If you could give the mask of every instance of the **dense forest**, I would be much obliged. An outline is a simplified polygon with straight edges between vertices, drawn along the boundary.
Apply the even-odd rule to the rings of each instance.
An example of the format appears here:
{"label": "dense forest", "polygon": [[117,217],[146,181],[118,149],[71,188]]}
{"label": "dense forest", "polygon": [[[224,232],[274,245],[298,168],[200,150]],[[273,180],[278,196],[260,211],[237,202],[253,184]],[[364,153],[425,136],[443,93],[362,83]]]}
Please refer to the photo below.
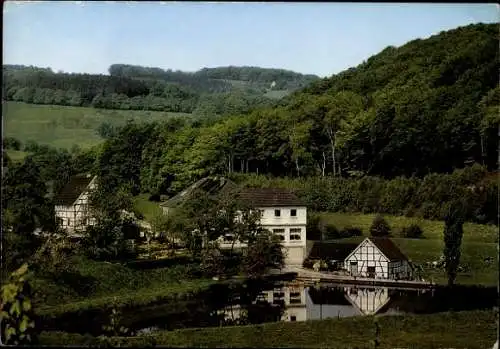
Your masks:
{"label": "dense forest", "polygon": [[399,48],[388,48],[359,66],[316,83],[284,99],[282,105],[229,117],[211,126],[201,127],[163,125],[148,135],[142,154],[145,188],[149,190],[157,186],[163,186],[173,178],[187,177],[192,179],[211,173],[249,172],[279,176],[381,176],[387,178],[398,176],[423,176],[430,173],[447,173],[474,163],[482,164],[491,170],[497,168],[500,89],[498,85],[499,52],[497,25],[478,24],[452,30],[424,40],[415,40]]}
{"label": "dense forest", "polygon": [[[436,219],[444,209],[442,205],[454,197],[467,197],[478,205],[469,213],[469,219],[481,222],[496,220],[497,187],[495,182],[479,183],[486,173],[497,169],[500,92],[498,85],[498,25],[475,24],[444,32],[424,40],[414,40],[399,48],[389,47],[357,67],[317,82],[281,100],[279,105],[255,109],[247,113],[234,113],[210,123],[191,122],[183,118],[173,118],[161,123],[128,123],[122,128],[106,130],[104,143],[77,156],[79,163],[72,171],[91,170],[112,180],[118,186],[127,185],[134,194],[143,192],[172,195],[194,180],[210,174],[235,175],[239,173],[301,179],[308,198],[319,205],[318,209],[336,209],[343,207],[355,210],[404,214],[414,213]],[[475,163],[481,165],[479,170],[455,172]],[[335,197],[322,195],[314,190],[335,192]],[[137,83],[137,91],[147,82],[139,80],[129,80]],[[122,78],[110,76],[106,82],[116,81],[118,85]],[[366,193],[362,199],[358,193]]]}
{"label": "dense forest", "polygon": [[252,67],[205,68],[194,73],[120,64],[115,64],[109,67],[109,75],[54,73],[51,69],[13,65],[3,65],[4,100],[11,100],[37,104],[49,104],[75,106],[89,106],[106,109],[147,110],[204,114],[220,114],[245,113],[256,107],[273,106],[274,100],[265,94],[270,91],[285,90],[289,92],[305,86],[310,82],[320,79],[315,76],[296,73],[283,70]]}

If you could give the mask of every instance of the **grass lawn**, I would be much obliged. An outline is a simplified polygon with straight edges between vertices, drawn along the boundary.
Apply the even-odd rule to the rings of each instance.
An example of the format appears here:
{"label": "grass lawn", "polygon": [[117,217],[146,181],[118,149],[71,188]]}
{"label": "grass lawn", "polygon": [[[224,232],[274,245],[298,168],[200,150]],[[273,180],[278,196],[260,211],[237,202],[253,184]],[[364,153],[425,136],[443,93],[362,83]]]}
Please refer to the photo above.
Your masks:
{"label": "grass lawn", "polygon": [[9,157],[11,161],[15,162],[19,162],[23,160],[28,154],[28,152],[6,149],[7,156]]}
{"label": "grass lawn", "polygon": [[57,280],[44,276],[36,275],[32,282],[36,312],[41,315],[49,315],[53,316],[67,312],[72,312],[85,309],[109,307],[114,299],[120,306],[135,305],[145,305],[166,299],[175,294],[203,289],[214,282],[210,279],[195,278],[188,273],[194,267],[184,259],[173,260],[170,266],[151,269],[135,269],[123,264],[93,261],[80,256],[72,256],[68,262],[74,266],[74,270],[57,276]]}
{"label": "grass lawn", "polygon": [[[492,286],[498,284],[498,237],[498,228],[494,226],[469,223],[464,223],[464,237],[463,235],[461,262],[470,265],[471,271],[459,273],[457,277],[457,283],[466,284],[480,284]],[[442,253],[444,245],[443,236],[444,222],[410,218],[406,217],[384,216],[391,227],[393,232],[393,240],[400,248],[413,262],[422,263],[438,260]],[[338,242],[360,242],[364,237],[369,235],[369,228],[375,215],[368,214],[321,213],[322,219],[340,229],[348,225],[361,228],[365,236],[346,239],[336,240]],[[424,239],[408,239],[399,237],[399,229],[412,223],[418,223],[423,231]],[[446,275],[444,271],[432,269],[425,269],[424,277],[439,283],[446,283]],[[486,256],[493,259],[489,262],[485,261]]]}
{"label": "grass lawn", "polygon": [[146,221],[151,222],[152,218],[156,215],[162,213],[162,208],[158,205],[161,203],[157,202],[149,201],[148,199],[150,195],[148,194],[140,194],[133,198],[134,207],[138,212],[142,213]]}
{"label": "grass lawn", "polygon": [[[417,224],[422,228],[424,238],[429,239],[443,239],[444,221],[427,220],[419,218],[413,218],[401,216],[396,216],[384,215],[384,217],[391,227],[393,236],[399,237],[399,232],[402,227],[408,226],[413,223]],[[320,215],[325,222],[335,225],[339,230],[348,225],[362,229],[364,235],[369,236],[369,229],[376,214],[338,213],[321,213]],[[471,242],[494,243],[498,242],[498,227],[491,225],[486,225],[471,223],[464,223],[464,230],[463,243]]]}
{"label": "grass lawn", "polygon": [[[186,329],[160,332],[153,335],[130,337],[113,337],[109,340],[113,346],[134,346],[143,347],[152,345],[174,347],[284,347],[307,348],[374,348],[375,330],[374,316],[358,317],[300,322],[285,322],[233,327]],[[379,341],[379,348],[491,348],[497,339],[497,311],[474,311],[451,313],[442,313],[426,315],[392,316],[377,317],[380,330]],[[99,339],[76,334],[43,332],[40,336],[40,345],[82,345],[97,344]]]}
{"label": "grass lawn", "polygon": [[2,107],[4,122],[4,137],[14,137],[24,142],[30,140],[60,148],[70,148],[76,144],[83,148],[89,147],[103,141],[95,131],[102,122],[106,121],[114,125],[120,125],[125,123],[128,118],[137,121],[160,121],[173,116],[188,116],[192,114],[145,111],[115,110],[49,105],[37,105],[10,101],[4,103]]}

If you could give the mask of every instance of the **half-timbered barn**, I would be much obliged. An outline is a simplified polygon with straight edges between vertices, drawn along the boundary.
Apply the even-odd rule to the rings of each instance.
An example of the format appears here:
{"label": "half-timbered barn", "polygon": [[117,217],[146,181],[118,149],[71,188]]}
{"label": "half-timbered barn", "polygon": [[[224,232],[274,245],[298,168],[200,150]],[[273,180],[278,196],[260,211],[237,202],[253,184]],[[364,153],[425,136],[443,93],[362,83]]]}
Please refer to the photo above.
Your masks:
{"label": "half-timbered barn", "polygon": [[90,216],[89,203],[89,197],[90,191],[96,187],[96,178],[89,175],[80,175],[76,176],[72,176],[70,180],[55,197],[55,214],[61,228],[65,229],[67,232],[72,233],[83,231],[87,226],[95,224],[95,220]]}
{"label": "half-timbered barn", "polygon": [[345,269],[353,276],[372,278],[395,279],[410,279],[412,275],[411,271],[411,267],[408,259],[393,242],[390,238],[380,237],[369,237],[359,244],[346,258],[344,264]]}

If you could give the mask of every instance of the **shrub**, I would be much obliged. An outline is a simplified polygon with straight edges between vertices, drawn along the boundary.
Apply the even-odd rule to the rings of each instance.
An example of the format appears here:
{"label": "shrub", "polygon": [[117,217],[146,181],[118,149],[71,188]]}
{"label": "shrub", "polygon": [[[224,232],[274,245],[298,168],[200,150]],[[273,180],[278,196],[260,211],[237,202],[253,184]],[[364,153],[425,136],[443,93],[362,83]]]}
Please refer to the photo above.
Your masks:
{"label": "shrub", "polygon": [[362,229],[361,229],[357,227],[346,226],[342,230],[340,234],[342,238],[346,238],[358,236],[362,236]]}
{"label": "shrub", "polygon": [[419,225],[415,224],[411,224],[411,225],[407,227],[403,227],[401,231],[401,236],[407,238],[414,238],[419,239],[417,238],[422,238],[423,232]]}
{"label": "shrub", "polygon": [[322,234],[320,227],[320,224],[321,220],[319,215],[313,214],[308,214],[307,221],[306,232],[307,236],[307,240],[321,240]]}
{"label": "shrub", "polygon": [[389,225],[385,219],[381,215],[377,215],[374,219],[370,228],[370,234],[375,237],[389,236],[391,232],[391,229]]}
{"label": "shrub", "polygon": [[326,224],[324,228],[324,236],[326,240],[335,239],[337,239],[341,237],[340,231],[337,229],[335,225],[331,224]]}

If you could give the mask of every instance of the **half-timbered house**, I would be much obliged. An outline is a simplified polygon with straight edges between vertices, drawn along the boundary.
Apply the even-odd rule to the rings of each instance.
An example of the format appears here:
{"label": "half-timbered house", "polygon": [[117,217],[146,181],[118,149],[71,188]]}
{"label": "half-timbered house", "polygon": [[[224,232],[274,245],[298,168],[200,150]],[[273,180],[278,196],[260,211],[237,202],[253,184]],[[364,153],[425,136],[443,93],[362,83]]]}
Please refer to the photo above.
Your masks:
{"label": "half-timbered house", "polygon": [[353,276],[372,278],[395,279],[410,279],[412,275],[411,271],[411,267],[408,259],[390,239],[385,237],[369,237],[360,243],[346,258],[344,264],[345,269]]}
{"label": "half-timbered house", "polygon": [[55,214],[61,228],[65,229],[68,233],[75,233],[83,231],[87,226],[95,224],[95,219],[91,217],[89,206],[89,195],[91,190],[95,189],[96,185],[96,178],[89,175],[78,175],[70,178],[70,180],[55,197]]}

